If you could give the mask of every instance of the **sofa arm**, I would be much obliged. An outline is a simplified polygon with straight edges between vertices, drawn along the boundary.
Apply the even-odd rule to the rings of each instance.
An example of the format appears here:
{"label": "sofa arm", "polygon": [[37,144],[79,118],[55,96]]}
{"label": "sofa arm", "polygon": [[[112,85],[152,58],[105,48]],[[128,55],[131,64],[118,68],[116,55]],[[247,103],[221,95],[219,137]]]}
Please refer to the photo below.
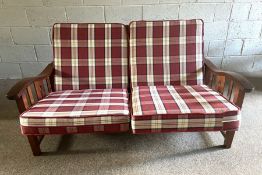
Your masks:
{"label": "sofa arm", "polygon": [[228,71],[223,71],[217,68],[210,60],[206,59],[204,60],[205,68],[210,70],[211,71],[215,74],[219,76],[225,76],[237,82],[241,85],[245,92],[252,92],[254,90],[254,86],[243,76],[237,73]]}
{"label": "sofa arm", "polygon": [[245,93],[254,91],[254,86],[243,76],[237,73],[228,71],[223,71],[217,68],[210,60],[206,59],[204,59],[204,80],[205,84],[210,86],[213,89],[217,91],[222,94],[235,104],[241,108],[243,103]]}
{"label": "sofa arm", "polygon": [[19,110],[20,114],[21,113],[27,109],[39,100],[43,98],[50,93],[53,89],[53,83],[54,67],[53,63],[50,63],[38,76],[34,77],[25,78],[19,81],[10,89],[6,95],[6,97],[10,100],[16,100]]}

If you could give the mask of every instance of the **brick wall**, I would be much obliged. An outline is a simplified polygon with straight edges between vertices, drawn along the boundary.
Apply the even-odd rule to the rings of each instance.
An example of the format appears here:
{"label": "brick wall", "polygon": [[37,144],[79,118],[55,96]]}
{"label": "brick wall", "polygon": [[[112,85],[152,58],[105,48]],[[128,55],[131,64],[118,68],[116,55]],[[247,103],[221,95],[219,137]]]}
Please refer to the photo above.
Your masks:
{"label": "brick wall", "polygon": [[202,18],[205,22],[205,55],[215,63],[225,69],[242,72],[253,72],[262,70],[262,0],[159,0],[0,0],[0,78],[19,78],[34,75],[40,71],[52,58],[50,35],[51,25],[56,22],[119,22],[127,24],[132,20],[186,19],[195,18]]}

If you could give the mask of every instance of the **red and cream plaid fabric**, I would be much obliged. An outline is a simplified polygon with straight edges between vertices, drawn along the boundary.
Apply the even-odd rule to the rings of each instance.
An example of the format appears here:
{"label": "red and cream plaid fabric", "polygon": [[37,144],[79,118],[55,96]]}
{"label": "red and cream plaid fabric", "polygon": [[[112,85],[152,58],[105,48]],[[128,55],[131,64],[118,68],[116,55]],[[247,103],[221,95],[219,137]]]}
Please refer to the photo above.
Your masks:
{"label": "red and cream plaid fabric", "polygon": [[202,20],[173,20],[171,21],[138,21],[130,23],[130,55],[131,77],[131,83],[132,87],[141,86],[168,85],[198,85],[202,84],[203,78],[203,74],[202,70],[203,66],[202,60],[203,56],[203,24]]}
{"label": "red and cream plaid fabric", "polygon": [[53,28],[53,47],[54,53],[55,75],[55,83],[56,91],[65,90],[94,89],[117,88],[127,88],[128,84],[128,63],[127,50],[128,43],[127,38],[127,34],[125,26],[121,24],[55,24]]}
{"label": "red and cream plaid fabric", "polygon": [[196,85],[190,86],[142,86],[133,88],[132,97],[132,109],[131,124],[133,133],[167,132],[176,131],[207,131],[230,130],[237,130],[240,124],[240,110],[234,105],[218,93],[204,85]]}
{"label": "red and cream plaid fabric", "polygon": [[72,90],[53,92],[33,106],[28,110],[20,115],[20,123],[23,134],[64,134],[71,133],[94,132],[117,132],[129,130],[129,118],[128,95],[126,89],[106,89],[102,90],[98,89],[92,90]]}

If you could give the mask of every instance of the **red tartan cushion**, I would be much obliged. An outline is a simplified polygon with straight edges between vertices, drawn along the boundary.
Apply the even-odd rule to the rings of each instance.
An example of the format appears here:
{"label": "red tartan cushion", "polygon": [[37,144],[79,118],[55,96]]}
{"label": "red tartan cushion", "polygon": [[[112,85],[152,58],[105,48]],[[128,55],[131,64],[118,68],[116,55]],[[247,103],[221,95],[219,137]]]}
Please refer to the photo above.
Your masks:
{"label": "red tartan cushion", "polygon": [[239,127],[240,121],[240,109],[234,105],[218,93],[204,85],[194,85],[192,86],[142,86],[133,88],[132,97],[132,114],[131,119],[132,129],[134,133],[162,132],[181,131],[205,131],[209,130],[213,131],[222,130],[235,130]]}
{"label": "red tartan cushion", "polygon": [[203,74],[202,70],[203,66],[202,60],[203,54],[203,24],[202,20],[173,20],[171,21],[138,21],[130,23],[130,54],[131,76],[131,83],[132,87],[140,86],[165,85],[193,85],[202,84],[203,78]]}
{"label": "red tartan cushion", "polygon": [[57,91],[64,90],[93,89],[116,88],[127,88],[128,84],[128,64],[127,51],[127,35],[125,26],[121,24],[55,24],[53,28],[53,38],[55,73],[55,86]]}
{"label": "red tartan cushion", "polygon": [[28,110],[20,115],[20,123],[23,134],[64,134],[71,133],[94,132],[98,131],[101,132],[111,132],[124,131],[128,130],[129,118],[128,95],[126,89],[94,89],[92,90],[72,90],[53,92],[33,106]]}

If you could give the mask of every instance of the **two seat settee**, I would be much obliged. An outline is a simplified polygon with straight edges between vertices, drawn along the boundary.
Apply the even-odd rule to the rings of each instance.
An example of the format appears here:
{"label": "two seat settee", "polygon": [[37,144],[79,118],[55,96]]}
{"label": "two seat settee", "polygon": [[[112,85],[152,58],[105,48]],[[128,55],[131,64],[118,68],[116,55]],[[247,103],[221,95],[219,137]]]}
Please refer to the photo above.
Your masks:
{"label": "two seat settee", "polygon": [[127,26],[115,23],[109,24],[98,23],[94,24],[76,24],[62,23],[53,25],[53,49],[54,61],[47,66],[38,76],[23,79],[11,88],[7,95],[9,99],[16,100],[20,114],[19,118],[22,134],[27,136],[34,155],[41,155],[40,143],[45,135],[61,134],[94,133],[92,132],[105,133],[130,132],[134,134],[169,132],[187,132],[220,131],[225,137],[224,147],[230,148],[235,132],[240,127],[241,109],[245,93],[253,90],[253,86],[243,77],[235,73],[220,71],[209,61],[203,58],[203,31],[204,25],[202,20],[195,19],[191,20],[149,21],[134,21]]}

